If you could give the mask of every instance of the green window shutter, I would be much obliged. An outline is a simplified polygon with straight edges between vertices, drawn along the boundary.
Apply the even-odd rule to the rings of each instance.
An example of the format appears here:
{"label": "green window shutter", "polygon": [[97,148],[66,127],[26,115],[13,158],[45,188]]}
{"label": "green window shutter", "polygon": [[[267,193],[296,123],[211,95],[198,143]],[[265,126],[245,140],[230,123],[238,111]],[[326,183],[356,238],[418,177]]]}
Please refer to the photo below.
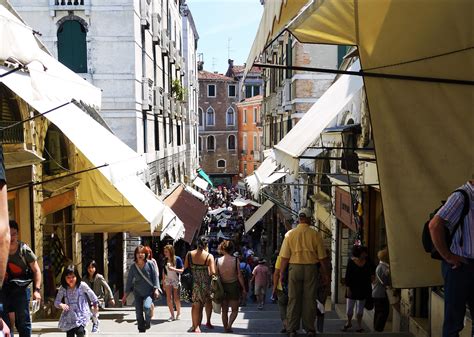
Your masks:
{"label": "green window shutter", "polygon": [[86,30],[78,21],[70,20],[64,22],[59,29],[57,34],[58,40],[58,58],[60,62],[76,73],[87,73],[87,61]]}

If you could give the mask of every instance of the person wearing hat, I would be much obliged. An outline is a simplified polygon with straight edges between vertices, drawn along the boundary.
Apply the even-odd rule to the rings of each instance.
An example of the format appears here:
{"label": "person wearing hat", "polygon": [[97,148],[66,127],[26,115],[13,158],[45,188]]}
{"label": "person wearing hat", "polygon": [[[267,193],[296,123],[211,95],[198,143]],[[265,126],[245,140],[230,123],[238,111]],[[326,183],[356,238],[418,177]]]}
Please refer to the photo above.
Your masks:
{"label": "person wearing hat", "polygon": [[255,285],[254,292],[257,298],[258,308],[259,310],[263,310],[265,300],[266,290],[270,285],[270,281],[271,275],[269,269],[266,265],[266,261],[264,258],[260,258],[257,265],[254,269],[252,273],[252,277],[251,281],[253,281]]}
{"label": "person wearing hat", "polygon": [[297,227],[287,232],[284,239],[280,252],[281,262],[280,271],[280,280],[282,283],[286,268],[289,268],[288,273],[288,306],[287,311],[288,325],[287,329],[290,337],[295,336],[300,324],[301,319],[308,336],[315,336],[316,333],[314,324],[317,310],[316,304],[317,274],[318,272],[317,263],[321,261],[321,279],[323,283],[328,283],[327,258],[326,252],[321,235],[314,227],[310,226],[311,218],[311,213],[309,209],[304,208],[299,211],[299,222]]}

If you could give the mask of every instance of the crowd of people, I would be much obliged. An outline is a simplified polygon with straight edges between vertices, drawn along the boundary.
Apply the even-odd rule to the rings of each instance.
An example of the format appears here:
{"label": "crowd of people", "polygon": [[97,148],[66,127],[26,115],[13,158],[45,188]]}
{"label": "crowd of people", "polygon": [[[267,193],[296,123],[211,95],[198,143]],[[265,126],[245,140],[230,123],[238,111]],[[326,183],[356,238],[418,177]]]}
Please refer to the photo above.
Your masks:
{"label": "crowd of people", "polygon": [[[219,219],[213,213],[203,222],[205,235],[199,236],[194,247],[182,257],[177,255],[172,244],[165,245],[162,250],[163,259],[155,260],[151,247],[140,245],[134,250],[134,262],[129,268],[122,303],[134,305],[138,329],[143,334],[150,328],[155,306],[164,293],[170,314],[168,322],[181,319],[181,300],[192,303],[190,332],[201,333],[201,328],[214,329],[211,319],[213,311],[220,314],[225,332],[231,333],[240,306],[245,306],[249,300],[255,301],[258,310],[264,310],[267,299],[267,291],[271,289],[272,299],[278,303],[282,325],[281,332],[293,337],[302,326],[308,336],[314,336],[316,331],[323,332],[326,299],[330,293],[330,278],[331,274],[330,251],[325,247],[320,233],[311,224],[311,212],[307,209],[300,209],[298,216],[298,224],[286,233],[280,251],[273,256],[269,266],[264,256],[256,257],[257,244],[243,234],[243,216],[231,208],[230,204],[237,195],[235,191],[220,190],[207,193],[210,211],[221,208],[226,216]],[[0,291],[0,302],[3,306],[0,329],[6,337],[11,337],[14,326],[20,337],[31,337],[31,317],[30,306],[41,301],[42,276],[35,253],[24,243],[18,240],[18,224],[14,221],[9,221],[9,249]],[[362,320],[365,309],[374,310],[373,330],[380,332],[384,331],[390,308],[392,293],[389,260],[387,247],[377,253],[379,263],[376,267],[368,257],[368,248],[358,244],[353,246],[345,275],[347,320],[341,330],[348,331],[352,330],[355,311],[356,332],[364,332]],[[87,324],[92,320],[92,332],[100,332],[99,310],[116,305],[112,292],[103,275],[98,272],[96,261],[89,261],[85,266],[85,274],[81,277],[75,265],[69,265],[64,268],[54,304],[62,312],[57,326],[69,336],[85,337]],[[183,296],[181,278],[187,271],[191,278],[190,296]],[[212,235],[215,222],[226,228],[232,229],[219,237]],[[218,242],[215,251],[210,250],[210,242]],[[206,323],[202,326],[204,310],[206,314]],[[449,328],[449,320],[445,321],[445,329]],[[216,279],[219,287],[215,287]]]}

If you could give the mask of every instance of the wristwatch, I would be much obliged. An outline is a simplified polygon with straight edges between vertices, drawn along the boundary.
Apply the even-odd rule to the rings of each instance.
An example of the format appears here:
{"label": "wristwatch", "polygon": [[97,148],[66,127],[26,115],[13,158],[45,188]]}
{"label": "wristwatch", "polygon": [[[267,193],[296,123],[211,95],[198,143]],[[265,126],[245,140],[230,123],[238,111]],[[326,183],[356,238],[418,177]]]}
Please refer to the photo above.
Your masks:
{"label": "wristwatch", "polygon": [[41,288],[37,287],[35,289],[34,287],[34,292],[41,292]]}

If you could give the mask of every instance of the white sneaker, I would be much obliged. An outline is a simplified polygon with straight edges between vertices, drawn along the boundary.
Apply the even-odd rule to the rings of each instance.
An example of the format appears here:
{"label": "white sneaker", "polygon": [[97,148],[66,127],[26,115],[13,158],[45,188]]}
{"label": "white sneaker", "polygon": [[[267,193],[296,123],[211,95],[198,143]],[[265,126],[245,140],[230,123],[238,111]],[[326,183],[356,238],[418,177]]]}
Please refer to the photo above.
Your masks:
{"label": "white sneaker", "polygon": [[175,318],[173,317],[171,317],[166,321],[171,322],[175,320]]}

